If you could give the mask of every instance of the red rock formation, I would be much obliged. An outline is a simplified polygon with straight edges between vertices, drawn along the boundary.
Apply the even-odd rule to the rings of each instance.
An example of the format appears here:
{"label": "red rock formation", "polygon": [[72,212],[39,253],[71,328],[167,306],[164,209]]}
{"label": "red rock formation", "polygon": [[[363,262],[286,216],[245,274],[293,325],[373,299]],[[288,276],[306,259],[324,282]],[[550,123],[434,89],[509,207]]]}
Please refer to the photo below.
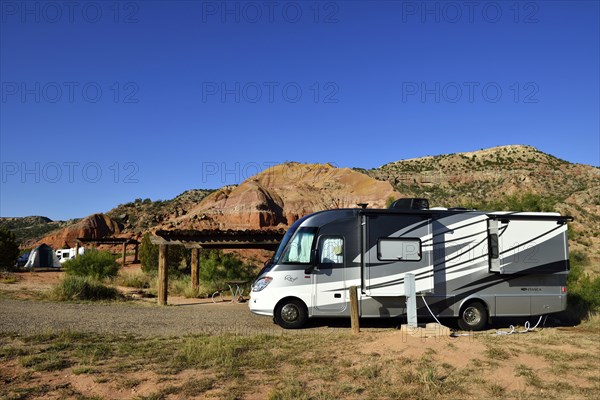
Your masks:
{"label": "red rock formation", "polygon": [[101,213],[91,215],[72,225],[43,237],[37,244],[45,243],[56,249],[67,247],[74,247],[76,238],[92,238],[96,239],[106,237],[110,237],[118,234],[124,229],[122,225]]}
{"label": "red rock formation", "polygon": [[368,203],[372,207],[384,207],[388,197],[400,197],[400,194],[394,191],[390,183],[376,180],[363,174],[347,168],[340,169],[327,164],[311,164],[287,163],[272,167],[246,180],[236,187],[226,187],[215,192],[205,198],[185,215],[170,219],[161,224],[161,228],[182,228],[205,229],[209,228],[232,229],[255,229],[278,226],[286,227],[302,216],[317,211],[334,208],[355,207],[357,203]]}

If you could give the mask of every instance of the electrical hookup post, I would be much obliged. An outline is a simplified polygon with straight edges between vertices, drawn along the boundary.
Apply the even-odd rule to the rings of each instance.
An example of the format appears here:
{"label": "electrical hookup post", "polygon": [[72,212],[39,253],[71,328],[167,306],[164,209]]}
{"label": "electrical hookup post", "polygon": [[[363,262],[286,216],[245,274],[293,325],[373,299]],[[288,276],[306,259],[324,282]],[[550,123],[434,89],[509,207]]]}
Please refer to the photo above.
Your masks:
{"label": "electrical hookup post", "polygon": [[405,291],[406,301],[407,319],[407,323],[408,329],[413,330],[418,328],[417,314],[416,299],[416,287],[415,278],[414,274],[407,273],[405,276]]}

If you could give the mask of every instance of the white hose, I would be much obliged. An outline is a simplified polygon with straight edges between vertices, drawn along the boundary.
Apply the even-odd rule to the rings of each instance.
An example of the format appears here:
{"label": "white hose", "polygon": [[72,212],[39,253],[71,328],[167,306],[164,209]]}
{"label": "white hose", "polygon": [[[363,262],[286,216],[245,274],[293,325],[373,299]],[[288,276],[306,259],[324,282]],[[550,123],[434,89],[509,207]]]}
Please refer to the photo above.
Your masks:
{"label": "white hose", "polygon": [[[509,335],[517,333],[526,333],[534,331],[538,326],[544,316],[542,314],[534,327],[530,329],[530,322],[526,321],[524,325],[525,330],[516,331],[514,325],[509,326],[510,331],[497,331],[491,335]],[[438,324],[442,325],[433,313],[425,299],[425,295],[421,294],[423,301],[431,315]],[[450,336],[454,337],[465,336],[474,336],[470,333],[457,334],[453,332]],[[544,319],[544,325],[546,320]]]}
{"label": "white hose", "polygon": [[443,325],[440,322],[433,313],[429,306],[428,305],[423,294],[421,294],[423,300],[425,304],[431,315],[439,325]]}

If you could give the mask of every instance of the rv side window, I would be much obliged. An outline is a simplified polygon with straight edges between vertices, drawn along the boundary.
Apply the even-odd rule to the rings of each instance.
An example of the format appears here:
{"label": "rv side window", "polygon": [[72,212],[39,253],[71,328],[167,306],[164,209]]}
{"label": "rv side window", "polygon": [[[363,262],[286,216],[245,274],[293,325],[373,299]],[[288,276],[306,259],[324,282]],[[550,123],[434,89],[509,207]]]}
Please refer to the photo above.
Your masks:
{"label": "rv side window", "polygon": [[300,228],[296,233],[288,244],[282,256],[281,263],[288,264],[309,264],[310,262],[311,252],[316,232],[316,228]]}
{"label": "rv side window", "polygon": [[388,239],[379,239],[378,244],[378,259],[381,261],[421,261],[421,243],[420,239]]}
{"label": "rv side window", "polygon": [[498,243],[499,239],[498,234],[490,234],[489,237],[489,250],[490,248],[489,256],[490,258],[495,259],[499,258],[499,245]]}
{"label": "rv side window", "polygon": [[324,236],[320,240],[320,257],[319,259],[321,264],[343,264],[343,238],[339,237]]}

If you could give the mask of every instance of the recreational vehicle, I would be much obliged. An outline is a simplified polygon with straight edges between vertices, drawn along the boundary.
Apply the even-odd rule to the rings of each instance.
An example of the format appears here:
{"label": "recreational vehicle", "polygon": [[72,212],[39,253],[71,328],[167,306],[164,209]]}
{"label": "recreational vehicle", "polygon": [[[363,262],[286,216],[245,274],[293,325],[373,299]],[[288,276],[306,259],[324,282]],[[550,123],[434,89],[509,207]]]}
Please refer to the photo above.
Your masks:
{"label": "recreational vehicle", "polygon": [[[56,250],[56,254],[61,264],[65,262],[70,259],[75,258],[77,249],[73,248],[68,248],[70,249],[60,249]],[[79,255],[83,255],[85,251],[85,247],[79,247]]]}
{"label": "recreational vehicle", "polygon": [[254,314],[270,316],[283,328],[301,328],[310,317],[350,317],[349,287],[358,286],[359,314],[362,318],[398,317],[406,314],[405,277],[412,273],[416,287],[418,315],[429,315],[428,305],[436,317],[456,319],[460,328],[467,330],[482,330],[493,317],[542,315],[561,311],[566,309],[566,280],[569,267],[567,224],[573,218],[555,213],[539,212],[490,212],[462,209],[429,208],[427,199],[400,199],[388,209],[373,209],[365,208],[327,210],[308,215],[298,220],[289,228],[273,258],[268,262],[252,285],[249,307]]}

